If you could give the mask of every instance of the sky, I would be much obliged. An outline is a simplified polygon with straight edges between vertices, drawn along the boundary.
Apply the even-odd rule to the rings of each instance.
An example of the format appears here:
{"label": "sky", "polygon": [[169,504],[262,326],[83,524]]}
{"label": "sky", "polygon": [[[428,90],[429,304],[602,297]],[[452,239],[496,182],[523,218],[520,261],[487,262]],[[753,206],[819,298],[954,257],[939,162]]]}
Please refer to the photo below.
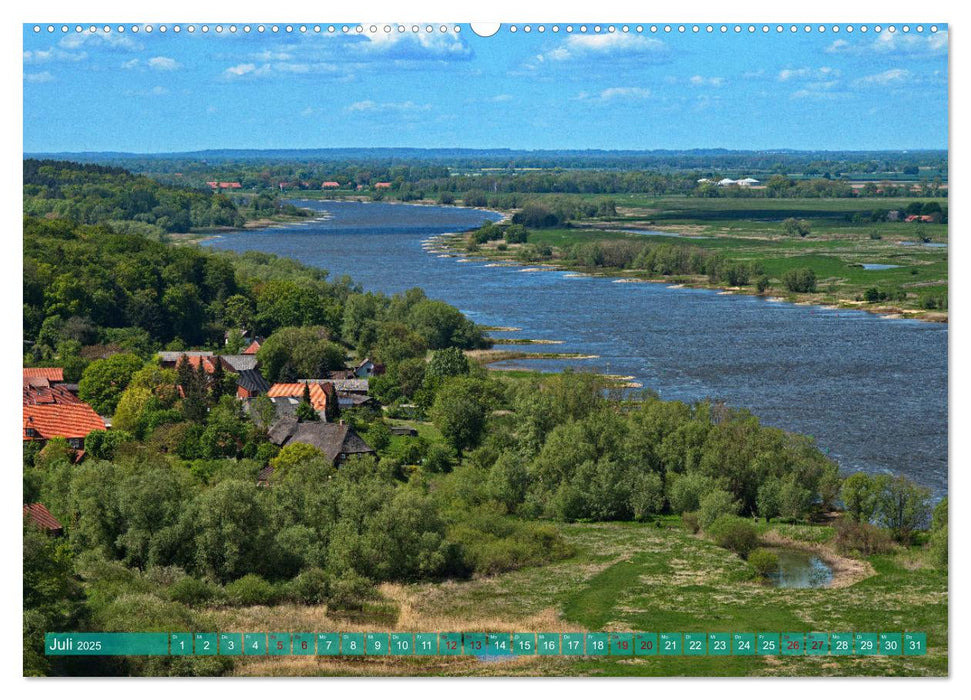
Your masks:
{"label": "sky", "polygon": [[504,26],[494,37],[479,37],[466,25],[398,32],[397,27],[329,32],[326,24],[276,34],[238,31],[189,31],[132,30],[63,31],[23,28],[24,152],[108,151],[152,153],[224,148],[329,148],[368,147],[566,149],[678,149],[699,148],[837,150],[946,149],[948,145],[948,35],[946,25],[922,25],[924,32],[882,31],[816,31],[746,31],[678,31],[619,25],[559,26],[559,30]]}

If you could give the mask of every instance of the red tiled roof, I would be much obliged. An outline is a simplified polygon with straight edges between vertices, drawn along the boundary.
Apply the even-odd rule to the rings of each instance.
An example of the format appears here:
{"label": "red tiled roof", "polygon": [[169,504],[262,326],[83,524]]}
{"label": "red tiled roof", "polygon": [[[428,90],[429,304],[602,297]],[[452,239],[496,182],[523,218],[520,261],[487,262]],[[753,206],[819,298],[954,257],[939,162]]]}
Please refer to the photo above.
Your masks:
{"label": "red tiled roof", "polygon": [[23,504],[23,515],[30,518],[33,523],[42,529],[54,531],[63,529],[58,520],[49,512],[45,506],[39,503]]}
{"label": "red tiled roof", "polygon": [[389,182],[378,182],[373,186],[376,188],[389,188],[391,187],[391,183]]}
{"label": "red tiled roof", "polygon": [[206,184],[212,188],[218,188],[219,184],[218,182],[214,181],[208,181]]}
{"label": "red tiled roof", "polygon": [[64,382],[63,369],[54,367],[37,367],[31,368],[25,367],[23,370],[23,376],[25,379],[36,378],[42,378],[46,379],[50,382]]}
{"label": "red tiled roof", "polygon": [[204,369],[207,374],[212,374],[215,370],[215,366],[212,361],[212,357],[202,356],[183,356],[177,361],[176,366],[177,368],[183,361],[187,361],[193,369],[198,370],[199,365],[202,361]]}
{"label": "red tiled roof", "polygon": [[255,355],[259,350],[261,346],[258,341],[254,340],[247,348],[243,350],[241,354],[248,355]]}
{"label": "red tiled roof", "polygon": [[238,189],[242,187],[241,183],[237,182],[219,182],[218,185],[219,188],[228,189],[226,188],[233,189]]}
{"label": "red tiled roof", "polygon": [[339,183],[334,181],[327,181],[322,183],[322,188],[325,187],[340,187]]}
{"label": "red tiled roof", "polygon": [[[309,384],[311,405],[318,411],[325,411],[327,404],[327,396],[335,397],[334,385],[329,382],[314,382]],[[301,382],[295,383],[277,383],[271,386],[266,395],[271,398],[284,397],[302,398],[305,384]]]}
{"label": "red tiled roof", "polygon": [[38,379],[24,379],[23,386],[23,405],[54,404],[65,404],[80,403],[80,399],[67,389],[60,385],[50,385],[46,379]]}
{"label": "red tiled roof", "polygon": [[[79,401],[75,403],[59,404],[29,405],[23,406],[23,440],[38,440],[56,437],[73,438],[85,438],[92,430],[105,430],[105,424],[102,418],[88,405]],[[28,430],[32,430],[35,434],[28,434]]]}

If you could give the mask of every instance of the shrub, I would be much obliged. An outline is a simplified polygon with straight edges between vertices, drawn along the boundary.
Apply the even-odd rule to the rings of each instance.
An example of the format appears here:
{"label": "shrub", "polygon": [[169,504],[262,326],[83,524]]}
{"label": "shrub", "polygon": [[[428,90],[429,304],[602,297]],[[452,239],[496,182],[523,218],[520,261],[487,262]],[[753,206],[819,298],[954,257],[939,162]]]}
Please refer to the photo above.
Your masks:
{"label": "shrub", "polygon": [[816,277],[814,271],[809,268],[797,268],[788,270],[783,274],[782,281],[787,290],[792,292],[811,293],[816,291]]}
{"label": "shrub", "polygon": [[739,505],[727,491],[718,489],[705,494],[700,501],[698,513],[699,522],[702,528],[706,529],[720,517],[726,515],[735,515],[738,513]]}
{"label": "shrub", "polygon": [[701,528],[697,512],[686,512],[682,514],[682,522],[686,529],[695,534],[699,532]]}
{"label": "shrub", "polygon": [[327,603],[330,593],[330,576],[320,568],[311,568],[302,572],[287,584],[287,596],[291,601],[310,605]]}
{"label": "shrub", "polygon": [[748,520],[732,515],[721,515],[705,529],[707,533],[719,546],[734,552],[743,558],[747,558],[749,554],[758,545],[758,536],[755,526]]}
{"label": "shrub", "polygon": [[260,605],[271,605],[277,602],[280,596],[276,586],[255,574],[248,574],[224,586],[226,595],[232,603],[245,606]]}
{"label": "shrub", "polygon": [[668,500],[673,513],[682,513],[692,511],[696,511],[699,507],[702,496],[715,488],[710,478],[698,473],[689,473],[670,480],[668,492]]}
{"label": "shrub", "polygon": [[948,567],[948,525],[946,524],[934,531],[930,538],[929,543],[930,558],[933,565],[936,567],[946,571]]}
{"label": "shrub", "polygon": [[170,586],[167,590],[168,599],[190,606],[199,606],[220,598],[220,590],[218,586],[208,581],[186,576]]}
{"label": "shrub", "polygon": [[93,610],[91,620],[94,629],[98,629],[108,632],[118,632],[136,630],[144,632],[160,632],[175,629],[190,629],[194,626],[193,615],[186,607],[176,602],[163,600],[155,595],[147,593],[124,593],[117,597],[114,597],[102,607],[98,607]]}
{"label": "shrub", "polygon": [[748,562],[760,577],[766,577],[770,574],[778,571],[778,556],[772,551],[762,548],[757,548],[750,552],[748,558]]}
{"label": "shrub", "polygon": [[894,546],[890,533],[869,523],[860,523],[845,517],[838,520],[835,525],[836,534],[834,540],[834,544],[838,552],[842,554],[866,557],[877,554],[884,554],[893,551]]}
{"label": "shrub", "polygon": [[376,591],[371,581],[352,570],[347,570],[332,579],[330,587],[330,596],[328,602],[328,609],[337,611],[348,610],[361,610],[367,601],[376,597]]}

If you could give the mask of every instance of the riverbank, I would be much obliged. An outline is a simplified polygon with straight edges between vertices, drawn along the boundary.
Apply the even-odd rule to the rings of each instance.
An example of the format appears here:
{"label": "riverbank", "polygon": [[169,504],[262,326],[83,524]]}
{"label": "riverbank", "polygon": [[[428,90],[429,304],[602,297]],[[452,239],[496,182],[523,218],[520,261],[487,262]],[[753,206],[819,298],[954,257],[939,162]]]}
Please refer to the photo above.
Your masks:
{"label": "riverbank", "polygon": [[[760,297],[771,301],[813,306],[834,310],[860,310],[889,319],[908,319],[947,324],[948,314],[946,310],[939,311],[909,308],[889,303],[874,303],[835,295],[831,292],[798,293],[786,291],[781,296],[777,288],[761,292],[753,286],[732,286],[711,283],[705,275],[673,275],[669,277],[657,277],[642,270],[583,266],[557,257],[555,247],[549,260],[524,262],[521,256],[527,245],[498,242],[470,247],[467,232],[440,236],[441,247],[429,248],[427,252],[447,251],[448,255],[463,261],[473,258],[488,261],[492,264],[524,267],[524,271],[552,270],[613,279],[617,282],[663,284],[673,288],[691,288],[712,290],[724,294],[736,294]],[[618,235],[618,239],[642,235],[607,229],[592,228],[588,230]],[[690,246],[700,239],[691,236],[671,237]],[[584,229],[576,229],[575,235],[582,239]],[[827,285],[830,280],[824,279],[819,286]],[[672,231],[658,229],[662,233],[677,233]],[[779,279],[775,279],[773,284],[780,285]]]}

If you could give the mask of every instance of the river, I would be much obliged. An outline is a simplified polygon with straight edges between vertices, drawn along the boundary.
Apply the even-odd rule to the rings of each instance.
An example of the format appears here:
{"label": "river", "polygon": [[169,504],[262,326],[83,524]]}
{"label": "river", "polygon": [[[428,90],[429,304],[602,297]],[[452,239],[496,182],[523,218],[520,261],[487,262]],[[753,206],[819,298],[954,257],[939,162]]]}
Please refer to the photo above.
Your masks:
{"label": "river", "polygon": [[422,247],[431,236],[473,228],[500,215],[479,210],[380,203],[294,201],[296,205],[312,208],[328,218],[283,227],[228,234],[206,242],[216,248],[270,252],[329,270],[332,277],[348,274],[367,289],[393,293],[420,285],[430,296],[452,303],[479,324],[523,329],[494,336],[558,340],[563,344],[524,348],[598,356],[595,360],[517,361],[516,365],[553,370],[569,366],[631,377],[668,399],[691,401],[710,397],[750,409],[763,423],[814,436],[819,447],[846,471],[901,473],[928,487],[939,497],[947,492],[947,325],[886,318],[864,312],[788,304],[755,297],[649,283],[628,283],[527,266],[488,266],[488,262],[438,256]]}

